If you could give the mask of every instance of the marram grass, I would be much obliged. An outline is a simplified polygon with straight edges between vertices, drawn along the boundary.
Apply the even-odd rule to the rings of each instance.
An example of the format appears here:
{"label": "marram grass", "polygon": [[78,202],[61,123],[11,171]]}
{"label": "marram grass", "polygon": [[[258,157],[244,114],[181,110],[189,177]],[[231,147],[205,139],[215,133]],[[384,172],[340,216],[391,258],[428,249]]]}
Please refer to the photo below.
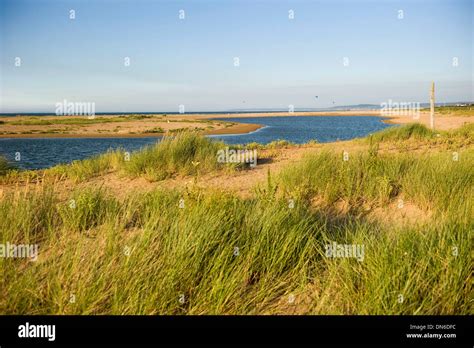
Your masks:
{"label": "marram grass", "polygon": [[453,149],[474,144],[474,123],[467,123],[456,129],[445,131],[434,131],[419,123],[414,123],[401,126],[391,127],[375,133],[363,139],[372,144],[377,144],[382,142],[397,143],[403,146],[414,142],[423,145],[443,145],[446,147]]}
{"label": "marram grass", "polygon": [[150,181],[159,181],[177,175],[196,175],[225,168],[234,169],[240,166],[235,164],[223,164],[216,161],[217,150],[225,148],[225,143],[214,141],[192,132],[179,132],[175,135],[163,137],[160,141],[153,145],[147,146],[137,151],[130,153],[120,150],[113,151],[88,159],[74,162],[70,165],[61,166],[50,169],[51,174],[62,173],[71,178],[80,181],[115,170],[119,171],[123,176],[132,177],[144,177]]}
{"label": "marram grass", "polygon": [[[55,184],[39,186],[37,190],[7,192],[0,200],[0,242],[39,244],[38,261],[0,257],[0,311],[5,314],[472,314],[472,260],[473,152],[467,150],[461,153],[458,161],[453,161],[450,152],[435,154],[379,154],[373,149],[369,152],[350,154],[349,161],[343,161],[341,154],[324,152],[310,156],[277,176],[269,175],[267,183],[256,190],[253,198],[243,199],[228,193],[195,188],[187,191],[158,190],[147,193],[133,193],[119,200],[106,191],[96,188],[72,192],[66,197],[58,194]],[[94,165],[85,176],[113,165],[133,175],[142,175],[155,156],[165,162],[161,174],[193,171],[188,162],[199,160],[208,171],[214,167],[205,161],[211,154],[207,141],[189,138],[180,145],[169,140],[166,154],[152,148],[128,168],[121,162]],[[433,214],[426,223],[407,225],[384,224],[364,218],[362,207],[387,207],[402,198]],[[324,247],[332,242],[363,245],[365,252],[362,262],[352,258],[327,258]],[[350,207],[343,215],[334,216],[332,209],[342,201]]]}

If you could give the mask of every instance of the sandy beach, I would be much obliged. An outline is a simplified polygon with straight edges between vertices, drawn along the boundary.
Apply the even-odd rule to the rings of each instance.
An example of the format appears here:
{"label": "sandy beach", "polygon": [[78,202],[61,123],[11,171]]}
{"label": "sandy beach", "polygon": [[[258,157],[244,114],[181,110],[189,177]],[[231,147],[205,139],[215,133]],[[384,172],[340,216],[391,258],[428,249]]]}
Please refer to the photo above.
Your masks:
{"label": "sandy beach", "polygon": [[248,133],[259,129],[262,125],[229,122],[212,120],[208,117],[196,117],[185,115],[176,115],[170,116],[158,115],[148,115],[141,119],[134,119],[120,115],[97,116],[92,120],[85,116],[30,116],[0,117],[0,138],[129,138],[158,137],[183,130],[196,131],[204,135],[217,134],[239,134]]}
{"label": "sandy beach", "polygon": [[[442,130],[449,130],[461,127],[462,125],[474,122],[474,117],[471,115],[462,116],[448,115],[435,115],[435,129]],[[384,120],[385,123],[397,124],[420,123],[430,128],[430,116],[429,112],[421,112],[419,119],[415,119],[411,117],[404,116],[388,117],[387,120]]]}
{"label": "sandy beach", "polygon": [[[401,116],[393,115],[388,116],[383,114],[378,110],[358,110],[356,111],[336,111],[328,112],[324,111],[312,112],[296,112],[292,113],[282,112],[260,113],[225,114],[220,115],[211,114],[193,115],[188,117],[199,119],[207,119],[218,118],[222,119],[231,118],[275,117],[296,116],[376,116],[385,118],[383,122],[391,124],[397,124],[420,123],[426,126],[430,126],[430,115],[429,111],[421,111],[418,119],[411,116],[399,115]],[[474,122],[474,112],[466,110],[465,115],[453,114],[435,114],[435,128],[441,130],[448,130],[458,128],[465,124]]]}
{"label": "sandy beach", "polygon": [[[228,134],[245,134],[259,129],[263,125],[247,123],[226,122],[225,119],[238,118],[304,116],[377,116],[386,118],[383,122],[394,124],[420,123],[429,126],[430,122],[429,112],[421,110],[419,118],[414,118],[410,116],[391,116],[381,115],[380,110],[359,110],[355,111],[340,111],[296,112],[292,113],[284,112],[252,113],[193,114],[173,115],[160,114],[141,116],[130,116],[117,115],[97,116],[91,121],[85,116],[30,116],[0,117],[0,138],[124,138],[157,137],[186,129],[207,135]],[[436,129],[443,130],[448,130],[460,127],[464,124],[474,122],[471,112],[466,111],[465,115],[457,113],[453,115],[449,114],[436,115],[435,122]]]}

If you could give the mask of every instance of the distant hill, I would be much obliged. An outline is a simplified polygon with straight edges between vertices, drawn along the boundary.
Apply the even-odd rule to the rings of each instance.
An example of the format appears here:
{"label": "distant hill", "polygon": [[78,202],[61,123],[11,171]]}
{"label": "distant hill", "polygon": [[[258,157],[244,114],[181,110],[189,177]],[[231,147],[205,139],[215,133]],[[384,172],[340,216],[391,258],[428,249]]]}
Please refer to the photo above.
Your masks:
{"label": "distant hill", "polygon": [[[329,111],[365,110],[377,110],[382,107],[378,104],[356,104],[352,105],[339,105],[323,108],[295,108],[294,112]],[[253,113],[276,112],[288,112],[288,108],[238,108],[234,109],[231,109],[219,111],[187,111],[186,114],[205,114],[234,113],[252,112]],[[179,115],[180,113],[175,111],[173,112],[159,111],[137,112],[112,112],[98,112],[94,115],[108,115],[153,114],[158,114]],[[33,115],[37,116],[54,115],[54,112],[45,113],[19,112],[17,113],[0,113],[0,116],[16,116]],[[459,102],[441,102],[434,104],[438,107],[445,106],[465,106],[474,105],[474,102],[461,101]],[[429,108],[429,103],[420,103],[420,108]],[[392,102],[401,102],[399,101],[393,100]]]}
{"label": "distant hill", "polygon": [[[324,108],[295,108],[294,110],[295,112],[316,111],[335,111],[358,110],[377,110],[381,108],[381,104],[356,104],[352,105],[340,105]],[[233,113],[240,112],[288,112],[288,108],[249,108],[243,109],[232,109],[224,111]],[[439,107],[442,106],[463,106],[473,104],[474,102],[443,102],[435,103],[435,106]],[[431,105],[428,103],[420,103],[420,108],[426,108]],[[398,101],[394,100],[391,102],[400,102]]]}

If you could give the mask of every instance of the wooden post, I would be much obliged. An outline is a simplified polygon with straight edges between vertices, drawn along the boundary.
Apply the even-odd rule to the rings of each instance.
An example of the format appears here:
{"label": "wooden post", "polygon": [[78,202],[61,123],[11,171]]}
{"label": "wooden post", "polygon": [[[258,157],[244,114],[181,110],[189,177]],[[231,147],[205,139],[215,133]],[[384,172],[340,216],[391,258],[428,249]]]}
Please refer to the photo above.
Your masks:
{"label": "wooden post", "polygon": [[432,84],[431,88],[430,107],[430,126],[433,131],[435,128],[434,110],[435,104],[435,85],[433,81]]}

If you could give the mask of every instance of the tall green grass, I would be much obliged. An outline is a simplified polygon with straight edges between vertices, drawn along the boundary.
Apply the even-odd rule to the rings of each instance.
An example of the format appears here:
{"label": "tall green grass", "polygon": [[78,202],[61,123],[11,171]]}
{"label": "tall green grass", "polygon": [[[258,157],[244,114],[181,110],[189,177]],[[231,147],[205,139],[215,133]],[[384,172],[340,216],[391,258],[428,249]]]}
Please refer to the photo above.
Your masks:
{"label": "tall green grass", "polygon": [[348,160],[344,162],[342,154],[327,151],[307,156],[302,162],[283,171],[280,176],[279,189],[287,195],[292,195],[307,202],[316,197],[322,199],[322,204],[329,206],[339,201],[347,202],[355,210],[360,210],[364,205],[375,206],[381,206],[399,197],[415,202],[419,207],[458,217],[470,218],[474,215],[472,198],[474,194],[474,150],[466,150],[458,153],[456,158],[452,152],[431,153],[426,152],[413,155],[408,153],[386,154],[380,154],[376,152],[362,152],[350,154]]}
{"label": "tall green grass", "polygon": [[468,123],[456,129],[447,131],[434,131],[421,124],[415,123],[402,126],[391,127],[375,133],[364,139],[364,141],[371,143],[390,142],[397,142],[401,144],[415,142],[421,145],[423,144],[434,145],[442,145],[444,144],[451,148],[458,146],[459,147],[467,146],[474,143],[474,123]]}
{"label": "tall green grass", "polygon": [[46,175],[53,176],[67,177],[77,182],[83,181],[113,171],[117,171],[122,175],[130,177],[138,177],[142,176],[151,181],[159,181],[177,175],[197,175],[220,169],[231,169],[244,168],[244,164],[223,164],[217,162],[217,151],[227,146],[222,142],[217,142],[192,132],[179,132],[175,135],[164,137],[155,144],[130,153],[120,149],[112,151],[83,160],[74,161],[70,164],[56,166],[46,170]]}
{"label": "tall green grass", "polygon": [[[15,259],[1,259],[0,307],[5,314],[252,314],[472,314],[470,271],[472,243],[472,152],[465,152],[457,163],[445,162],[446,157],[407,154],[382,157],[354,153],[345,163],[339,155],[324,153],[307,158],[302,164],[274,177],[249,200],[218,191],[204,191],[197,188],[186,191],[155,191],[144,194],[132,194],[120,201],[103,190],[95,189],[74,192],[65,198],[55,193],[54,188],[45,185],[42,189],[9,194],[0,201],[0,242],[39,243],[40,254],[37,262]],[[308,200],[312,194],[323,195],[332,206],[339,199],[346,199],[355,207],[365,200],[380,204],[400,195],[437,211],[429,224],[408,226],[389,226],[367,221],[352,210],[336,218],[323,206],[311,206]],[[325,256],[325,245],[332,242],[365,245],[365,258],[360,262],[354,259],[330,259]],[[295,197],[294,207],[288,205],[288,197]]]}
{"label": "tall green grass", "polygon": [[121,168],[125,160],[125,151],[118,149],[120,150],[110,150],[103,154],[98,155],[82,160],[76,160],[69,164],[62,164],[49,168],[44,171],[45,175],[51,177],[68,178],[76,182],[79,182],[90,179],[97,176],[106,174],[111,171]]}
{"label": "tall green grass", "polygon": [[133,154],[128,162],[124,162],[122,166],[126,174],[133,177],[140,176],[145,176],[147,179],[155,181],[160,180],[176,175],[195,175],[215,170],[222,168],[222,164],[217,162],[217,151],[227,146],[221,142],[216,142],[192,132],[181,132],[171,137],[164,137],[160,142],[155,145],[146,147],[140,151]]}
{"label": "tall green grass", "polygon": [[434,137],[435,133],[423,125],[417,123],[413,123],[408,125],[391,127],[378,132],[368,138],[374,141],[396,141],[412,139],[420,140],[424,139],[428,139]]}
{"label": "tall green grass", "polygon": [[[380,154],[373,145],[368,151],[349,153],[349,159],[344,162],[342,154],[327,151],[314,153],[276,175],[268,174],[267,182],[256,189],[253,196],[246,199],[216,190],[193,188],[186,190],[158,190],[147,193],[131,193],[119,199],[98,187],[66,193],[59,182],[49,185],[44,180],[33,187],[28,186],[4,193],[0,198],[0,243],[39,244],[38,261],[0,257],[0,312],[6,314],[472,314],[472,233],[473,227],[474,153],[472,149],[460,150],[458,160],[453,160],[452,151]],[[133,176],[147,175],[156,180],[174,174],[199,174],[198,170],[214,170],[216,151],[221,145],[199,137],[183,134],[141,151],[127,162],[120,151],[61,168],[82,178],[116,169]],[[391,203],[401,198],[433,214],[425,223],[389,224],[366,219],[362,211],[379,207],[391,209]],[[364,260],[325,257],[325,245],[332,243],[364,245]],[[350,208],[335,215],[335,209],[341,201]]]}
{"label": "tall green grass", "polygon": [[[179,175],[184,176],[197,176],[211,171],[245,169],[250,164],[242,163],[218,163],[218,150],[224,149],[227,145],[222,142],[215,141],[193,132],[179,132],[170,136],[165,136],[155,144],[130,153],[122,149],[114,150],[82,160],[76,160],[71,163],[54,166],[43,171],[43,179],[53,181],[57,178],[61,179],[68,178],[77,183],[112,172],[116,172],[120,175],[130,177],[144,177],[150,181],[157,181]],[[34,171],[15,171],[6,176],[0,178],[1,183],[13,183],[17,181],[26,181],[38,177],[38,173]],[[2,174],[3,163],[0,159],[0,177]],[[242,146],[228,146],[232,148],[242,148]]]}

